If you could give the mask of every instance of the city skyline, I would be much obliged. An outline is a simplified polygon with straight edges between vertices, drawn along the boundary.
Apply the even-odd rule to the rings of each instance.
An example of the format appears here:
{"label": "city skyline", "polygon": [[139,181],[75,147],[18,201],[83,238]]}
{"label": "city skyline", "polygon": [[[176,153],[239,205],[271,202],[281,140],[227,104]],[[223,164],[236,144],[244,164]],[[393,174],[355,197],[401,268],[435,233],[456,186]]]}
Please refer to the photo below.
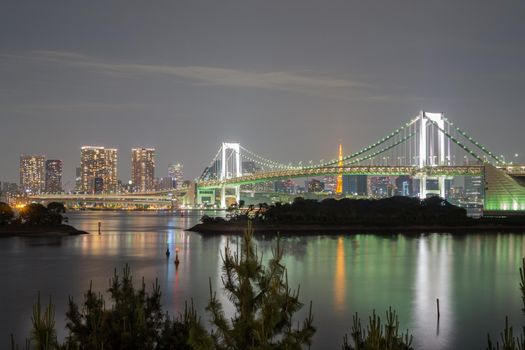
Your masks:
{"label": "city skyline", "polygon": [[[29,158],[34,162],[33,158],[39,158],[42,164],[41,169],[41,179],[37,180],[42,188],[41,193],[45,187],[45,192],[50,193],[60,192],[61,189],[67,192],[76,190],[78,186],[82,187],[82,185],[77,185],[75,179],[69,179],[63,184],[62,176],[63,170],[63,161],[60,159],[46,159],[46,155],[42,153],[37,155],[35,151],[35,154],[23,154],[19,155],[19,163],[16,168],[18,174],[18,178],[13,180],[0,178],[0,182],[11,183],[15,183],[23,187],[24,180],[22,174],[23,165],[22,164],[22,159]],[[164,170],[155,171],[156,166],[155,157],[156,149],[151,147],[134,147],[130,149],[131,159],[128,165],[125,161],[123,167],[128,167],[130,170],[129,178],[124,178],[120,176],[116,176],[117,181],[136,183],[135,179],[139,178],[145,174],[134,176],[135,153],[142,151],[153,151],[153,170],[147,169],[148,174],[147,179],[149,191],[153,190],[153,180],[171,177],[178,182],[178,186],[182,186],[183,176],[183,165],[181,162],[168,164]],[[82,151],[85,149],[90,149],[113,150],[118,152],[119,148],[110,148],[103,146],[89,146],[83,145],[80,149],[79,161],[73,166],[81,172],[83,160]],[[48,189],[48,181],[53,182]],[[169,173],[174,170],[173,174]],[[118,161],[118,154],[116,158]]]}
{"label": "city skyline", "polygon": [[[521,152],[522,85],[525,50],[521,42],[525,32],[525,25],[521,19],[525,9],[522,3],[483,4],[473,1],[457,3],[414,3],[401,1],[394,4],[378,4],[355,2],[321,4],[293,1],[282,4],[231,2],[225,4],[163,3],[154,8],[136,2],[105,4],[104,14],[95,10],[96,4],[61,5],[7,1],[0,23],[0,117],[3,123],[0,133],[0,162],[4,165],[0,180],[14,182],[17,178],[17,160],[20,154],[43,153],[64,162],[64,181],[74,180],[78,149],[84,144],[100,144],[127,150],[137,145],[148,145],[158,150],[157,165],[160,170],[175,162],[184,162],[187,178],[196,178],[222,141],[240,142],[270,158],[285,162],[317,160],[332,156],[340,140],[348,152],[374,141],[414,115],[421,109],[444,113],[491,149],[508,157]],[[121,161],[118,169],[121,179],[131,178],[129,166]]]}

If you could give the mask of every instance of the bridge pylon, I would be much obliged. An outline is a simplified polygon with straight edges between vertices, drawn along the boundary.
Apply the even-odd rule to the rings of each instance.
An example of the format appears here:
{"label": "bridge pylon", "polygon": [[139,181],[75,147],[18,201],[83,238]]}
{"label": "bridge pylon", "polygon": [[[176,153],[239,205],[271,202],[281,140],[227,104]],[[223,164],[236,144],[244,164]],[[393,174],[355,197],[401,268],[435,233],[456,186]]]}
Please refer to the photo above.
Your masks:
{"label": "bridge pylon", "polygon": [[[242,165],[240,151],[240,143],[227,143],[223,142],[220,151],[221,170],[218,178],[222,181],[237,177],[242,177]],[[227,185],[223,183],[220,189],[220,204],[221,208],[228,208],[228,203],[227,198],[235,198],[235,202],[239,204],[240,198],[240,185]]]}
{"label": "bridge pylon", "polygon": [[[450,141],[445,134],[445,118],[443,113],[430,113],[422,110],[416,119],[419,125],[416,128],[416,134],[417,136],[415,140],[418,152],[416,157],[414,157],[413,163],[421,169],[427,166],[439,166],[448,165],[450,158]],[[433,179],[437,179],[438,185],[438,189],[440,197],[445,198],[445,176],[428,177],[423,171],[417,177],[420,181],[420,186],[419,197],[422,199],[426,198],[429,192],[427,188],[427,180]]]}

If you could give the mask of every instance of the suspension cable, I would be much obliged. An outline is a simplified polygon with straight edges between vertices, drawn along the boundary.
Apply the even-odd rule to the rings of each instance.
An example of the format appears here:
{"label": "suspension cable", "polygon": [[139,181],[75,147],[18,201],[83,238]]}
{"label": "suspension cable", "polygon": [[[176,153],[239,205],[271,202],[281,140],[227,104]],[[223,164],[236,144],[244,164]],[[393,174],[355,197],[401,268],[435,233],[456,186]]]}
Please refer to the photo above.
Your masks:
{"label": "suspension cable", "polygon": [[501,159],[495,155],[485,147],[471,137],[464,131],[455,125],[446,118],[444,118],[445,121],[464,137],[471,143],[475,145],[475,146],[495,160],[499,163],[506,163]]}
{"label": "suspension cable", "polygon": [[479,161],[483,163],[484,161],[483,159],[458,140],[443,129],[434,121],[429,119],[430,122],[435,125],[435,127],[442,132],[461,148]]}
{"label": "suspension cable", "polygon": [[360,158],[355,159],[349,162],[345,162],[345,165],[349,165],[357,163],[368,160],[378,155],[391,149],[407,140],[411,138],[415,133],[411,132],[413,133],[410,133],[406,136],[392,144],[379,150],[375,152]]}
{"label": "suspension cable", "polygon": [[[260,161],[266,163],[268,167],[269,166],[273,164],[273,167],[286,169],[297,168],[301,168],[297,166],[292,166],[281,163],[279,163],[261,156],[247,149],[242,146],[240,146],[241,149],[249,154],[254,157],[259,159]],[[249,159],[253,161],[255,160],[251,159]]]}
{"label": "suspension cable", "polygon": [[[417,118],[416,118],[406,123],[401,127],[395,130],[387,136],[368,146],[362,149],[347,156],[343,157],[343,161],[350,160],[364,153],[365,153],[382,144],[399,134],[404,130],[409,127],[417,121]],[[339,161],[334,159],[333,161],[327,162],[318,166],[327,166],[335,164]],[[400,143],[395,143],[398,144]]]}
{"label": "suspension cable", "polygon": [[211,171],[212,167],[216,161],[222,149],[222,145],[221,147],[219,147],[217,152],[215,156],[213,157],[211,162],[209,166],[205,168],[199,179],[201,180],[205,179],[206,176],[209,175],[210,171]]}

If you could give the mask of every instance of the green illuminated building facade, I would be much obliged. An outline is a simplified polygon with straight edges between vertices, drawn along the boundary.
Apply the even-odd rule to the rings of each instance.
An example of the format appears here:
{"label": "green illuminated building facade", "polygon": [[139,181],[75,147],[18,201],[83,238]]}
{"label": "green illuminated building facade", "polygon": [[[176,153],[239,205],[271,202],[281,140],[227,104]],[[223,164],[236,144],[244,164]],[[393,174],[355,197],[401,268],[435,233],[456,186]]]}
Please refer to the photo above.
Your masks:
{"label": "green illuminated building facade", "polygon": [[489,164],[485,164],[484,168],[485,188],[484,212],[487,214],[494,213],[517,213],[521,211],[525,214],[525,187],[514,178],[504,172]]}

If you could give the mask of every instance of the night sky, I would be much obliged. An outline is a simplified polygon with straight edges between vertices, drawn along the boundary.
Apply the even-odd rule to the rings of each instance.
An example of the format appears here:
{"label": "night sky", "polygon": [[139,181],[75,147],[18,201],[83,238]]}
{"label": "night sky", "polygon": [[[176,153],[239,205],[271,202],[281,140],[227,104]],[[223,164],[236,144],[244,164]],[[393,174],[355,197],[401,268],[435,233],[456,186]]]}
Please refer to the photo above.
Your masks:
{"label": "night sky", "polygon": [[[239,142],[249,149],[274,160],[285,162],[336,158],[339,140],[348,154],[376,140],[416,115],[420,109],[442,113],[498,154],[525,153],[523,138],[525,131],[525,1],[247,1],[131,1],[50,1],[0,1],[0,180],[18,182],[19,154],[40,154],[64,160],[64,183],[73,180],[82,145],[102,145],[119,148],[119,177],[125,181],[129,179],[132,146],[157,147],[157,176],[166,176],[168,163],[183,161],[188,178],[197,177],[213,157],[221,141]],[[525,163],[525,154],[518,159]]]}

